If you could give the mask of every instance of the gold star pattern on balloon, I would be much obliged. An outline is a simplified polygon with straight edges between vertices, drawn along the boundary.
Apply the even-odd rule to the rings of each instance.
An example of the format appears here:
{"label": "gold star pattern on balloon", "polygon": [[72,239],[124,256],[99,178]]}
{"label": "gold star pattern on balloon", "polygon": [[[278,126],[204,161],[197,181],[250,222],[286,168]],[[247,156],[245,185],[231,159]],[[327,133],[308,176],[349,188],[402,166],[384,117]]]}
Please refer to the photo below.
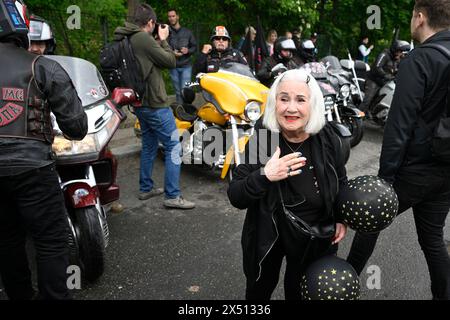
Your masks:
{"label": "gold star pattern on balloon", "polygon": [[[348,181],[348,199],[339,203],[338,211],[343,220],[353,229],[364,232],[376,232],[382,230],[391,224],[397,213],[398,209],[398,199],[392,187],[383,180],[376,176],[361,176]],[[379,204],[375,208],[373,204]]]}
{"label": "gold star pattern on balloon", "polygon": [[[358,300],[360,297],[360,282],[358,277],[353,275],[345,270],[340,270],[337,268],[332,268],[328,270],[324,270],[315,278],[317,282],[314,281],[309,289],[307,279],[305,275],[302,276],[301,283],[301,294],[303,300],[311,300],[315,299],[320,300]],[[326,276],[333,280],[329,282],[323,282]],[[316,292],[311,292],[314,287]]]}

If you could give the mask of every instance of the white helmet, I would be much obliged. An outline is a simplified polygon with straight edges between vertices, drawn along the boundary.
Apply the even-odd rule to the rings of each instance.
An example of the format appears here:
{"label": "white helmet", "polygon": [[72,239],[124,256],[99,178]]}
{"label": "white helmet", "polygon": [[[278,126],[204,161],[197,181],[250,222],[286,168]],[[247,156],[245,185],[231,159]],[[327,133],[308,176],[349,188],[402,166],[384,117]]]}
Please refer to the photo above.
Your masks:
{"label": "white helmet", "polygon": [[44,54],[53,54],[56,48],[56,42],[51,28],[49,24],[42,18],[33,14],[30,18],[30,23],[29,34],[28,34],[30,41],[46,42],[47,46]]}

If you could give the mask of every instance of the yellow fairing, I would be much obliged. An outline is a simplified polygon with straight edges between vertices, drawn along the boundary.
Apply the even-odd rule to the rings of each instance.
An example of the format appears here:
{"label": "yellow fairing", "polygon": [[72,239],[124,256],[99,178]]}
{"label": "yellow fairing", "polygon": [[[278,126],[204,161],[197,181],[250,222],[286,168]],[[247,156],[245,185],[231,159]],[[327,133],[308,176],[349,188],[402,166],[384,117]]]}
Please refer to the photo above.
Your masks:
{"label": "yellow fairing", "polygon": [[198,112],[198,116],[203,120],[212,123],[221,125],[225,125],[226,121],[227,121],[223,115],[219,112],[215,106],[210,103],[207,103],[201,107]]}
{"label": "yellow fairing", "polygon": [[[233,161],[234,155],[234,148],[235,147],[231,146],[226,155],[226,157],[224,165],[222,170],[221,177],[222,179],[226,179],[225,178]],[[243,136],[245,137],[241,137],[238,141],[239,147],[239,153],[243,153],[245,149],[245,147],[249,140],[249,136]]]}
{"label": "yellow fairing", "polygon": [[192,123],[191,122],[179,120],[179,119],[175,117],[175,120],[176,126],[178,130],[180,136],[182,136],[183,132],[190,129],[192,125]]}
{"label": "yellow fairing", "polygon": [[265,100],[268,90],[269,89],[257,81],[241,75],[223,72],[219,72],[215,73],[209,73],[202,76],[200,82],[202,88],[211,93],[225,113],[236,115],[242,114],[248,102],[253,100],[263,103]]}

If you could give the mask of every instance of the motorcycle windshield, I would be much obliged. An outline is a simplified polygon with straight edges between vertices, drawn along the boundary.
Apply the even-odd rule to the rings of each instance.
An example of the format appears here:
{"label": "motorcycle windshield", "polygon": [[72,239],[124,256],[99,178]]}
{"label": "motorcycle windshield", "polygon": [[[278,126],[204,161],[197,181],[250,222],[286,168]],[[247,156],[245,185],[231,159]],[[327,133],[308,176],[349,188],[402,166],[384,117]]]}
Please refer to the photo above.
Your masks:
{"label": "motorcycle windshield", "polygon": [[46,58],[53,60],[59,63],[68,74],[71,79],[81,101],[83,106],[86,107],[97,103],[105,99],[110,94],[96,66],[90,62],[76,57],[58,56],[46,56]]}
{"label": "motorcycle windshield", "polygon": [[328,66],[328,70],[332,72],[338,72],[342,71],[342,67],[340,61],[337,57],[333,56],[326,56],[320,61],[326,66]]}
{"label": "motorcycle windshield", "polygon": [[253,73],[249,67],[250,66],[239,63],[234,62],[224,65],[226,66],[221,66],[218,72],[229,73],[234,73],[234,74],[243,76],[248,77],[252,79],[257,80]]}
{"label": "motorcycle windshield", "polygon": [[221,68],[218,72],[203,74],[200,79],[200,83],[203,90],[208,93],[203,95],[207,101],[219,107],[221,113],[227,113],[235,115],[239,115],[243,113],[246,106],[249,101],[256,101],[262,104],[265,102],[267,95],[269,89],[260,83],[253,75],[248,67],[244,65],[236,63],[232,63],[226,68]]}
{"label": "motorcycle windshield", "polygon": [[325,67],[322,63],[316,62],[311,62],[313,63],[308,63],[303,65],[300,69],[302,69],[311,74],[316,80],[319,79],[327,79],[328,77],[327,71]]}

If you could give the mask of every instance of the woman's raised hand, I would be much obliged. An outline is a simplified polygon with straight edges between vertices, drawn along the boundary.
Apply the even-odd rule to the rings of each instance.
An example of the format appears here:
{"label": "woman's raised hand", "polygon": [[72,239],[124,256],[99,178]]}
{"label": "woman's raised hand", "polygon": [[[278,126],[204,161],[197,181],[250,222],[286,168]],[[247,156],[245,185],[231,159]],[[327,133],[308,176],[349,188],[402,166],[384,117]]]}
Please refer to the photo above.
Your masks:
{"label": "woman's raised hand", "polygon": [[299,175],[302,172],[301,167],[305,166],[306,162],[306,158],[301,157],[301,153],[292,153],[280,158],[281,151],[279,147],[277,147],[276,151],[270,160],[269,160],[264,168],[264,172],[268,179],[272,182],[283,180],[291,176]]}

